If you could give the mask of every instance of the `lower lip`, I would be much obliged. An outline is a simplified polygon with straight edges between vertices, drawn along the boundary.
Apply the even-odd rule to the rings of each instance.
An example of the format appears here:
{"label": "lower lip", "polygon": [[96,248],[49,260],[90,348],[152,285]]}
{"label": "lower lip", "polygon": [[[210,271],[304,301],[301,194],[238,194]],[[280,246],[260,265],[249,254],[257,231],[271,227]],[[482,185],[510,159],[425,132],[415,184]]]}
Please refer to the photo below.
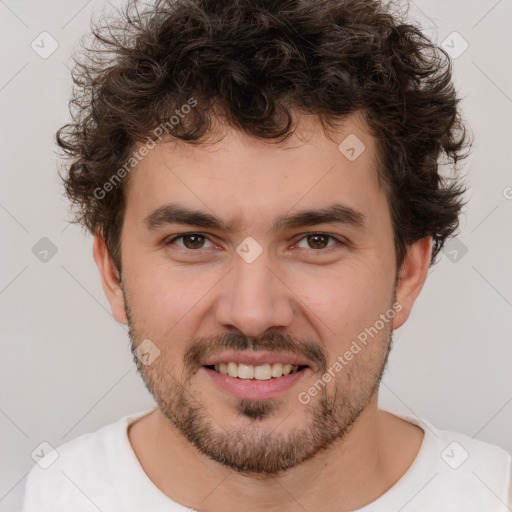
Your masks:
{"label": "lower lip", "polygon": [[267,380],[253,380],[236,378],[226,375],[220,373],[205,367],[202,367],[209,377],[221,388],[237,398],[252,400],[270,399],[291,388],[310,371],[308,367],[298,372]]}

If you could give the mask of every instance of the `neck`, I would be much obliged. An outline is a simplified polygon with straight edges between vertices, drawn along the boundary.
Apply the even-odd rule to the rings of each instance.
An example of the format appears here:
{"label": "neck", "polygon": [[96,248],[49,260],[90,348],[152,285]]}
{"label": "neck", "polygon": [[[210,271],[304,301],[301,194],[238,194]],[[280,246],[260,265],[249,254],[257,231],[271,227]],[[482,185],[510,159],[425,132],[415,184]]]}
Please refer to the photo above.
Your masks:
{"label": "neck", "polygon": [[[334,510],[340,511],[357,509],[375,500],[388,489],[403,475],[414,459],[419,449],[423,435],[423,430],[378,409],[376,394],[345,435],[327,448],[301,464],[277,475],[267,476],[246,476],[213,461],[199,452],[172,426],[159,409],[130,427],[129,438],[134,450],[146,473],[158,488],[176,502],[205,512],[236,509],[248,512],[263,510],[285,512],[297,509],[298,504],[307,510],[314,510],[320,512]],[[397,451],[402,455],[397,459]]]}

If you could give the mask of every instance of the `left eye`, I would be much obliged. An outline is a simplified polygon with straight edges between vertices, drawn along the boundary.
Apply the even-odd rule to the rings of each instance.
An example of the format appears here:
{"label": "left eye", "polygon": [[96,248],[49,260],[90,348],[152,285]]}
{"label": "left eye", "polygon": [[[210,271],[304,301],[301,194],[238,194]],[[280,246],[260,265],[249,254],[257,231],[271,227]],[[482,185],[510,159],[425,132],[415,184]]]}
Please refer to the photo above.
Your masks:
{"label": "left eye", "polygon": [[306,236],[299,240],[299,242],[305,240],[310,247],[304,247],[316,250],[324,249],[331,246],[336,244],[326,245],[330,239],[335,242],[341,243],[341,241],[336,239],[332,236],[319,233],[313,233],[315,234],[310,234]]}

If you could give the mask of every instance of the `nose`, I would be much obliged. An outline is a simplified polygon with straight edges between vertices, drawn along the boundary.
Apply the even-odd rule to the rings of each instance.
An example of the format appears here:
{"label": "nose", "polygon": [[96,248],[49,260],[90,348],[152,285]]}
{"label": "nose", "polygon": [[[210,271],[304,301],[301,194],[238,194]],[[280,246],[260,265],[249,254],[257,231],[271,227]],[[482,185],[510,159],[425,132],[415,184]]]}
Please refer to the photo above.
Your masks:
{"label": "nose", "polygon": [[283,271],[279,272],[278,265],[272,265],[264,251],[252,264],[237,256],[234,260],[234,268],[227,275],[221,285],[216,314],[219,324],[228,329],[236,328],[249,338],[258,338],[269,329],[289,327],[293,317],[293,293],[285,282]]}

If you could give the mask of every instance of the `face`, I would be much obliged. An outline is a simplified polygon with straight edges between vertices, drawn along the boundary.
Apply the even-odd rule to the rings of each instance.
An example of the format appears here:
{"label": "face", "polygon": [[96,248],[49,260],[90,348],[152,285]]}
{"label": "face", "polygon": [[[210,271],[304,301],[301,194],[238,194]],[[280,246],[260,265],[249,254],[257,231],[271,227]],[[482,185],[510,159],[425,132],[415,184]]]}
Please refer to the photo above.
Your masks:
{"label": "face", "polygon": [[[135,357],[140,373],[170,425],[208,457],[245,474],[272,474],[303,462],[343,436],[375,396],[388,353],[393,328],[404,322],[410,307],[400,303],[403,289],[395,287],[397,276],[389,205],[374,166],[375,142],[361,118],[353,115],[328,137],[315,117],[303,118],[296,133],[284,143],[273,145],[226,127],[223,140],[206,148],[177,143],[158,143],[131,173],[126,192],[126,210],[121,239],[122,293],[109,297],[117,319],[128,322]],[[358,159],[348,158],[337,146],[351,133],[366,145]]]}

